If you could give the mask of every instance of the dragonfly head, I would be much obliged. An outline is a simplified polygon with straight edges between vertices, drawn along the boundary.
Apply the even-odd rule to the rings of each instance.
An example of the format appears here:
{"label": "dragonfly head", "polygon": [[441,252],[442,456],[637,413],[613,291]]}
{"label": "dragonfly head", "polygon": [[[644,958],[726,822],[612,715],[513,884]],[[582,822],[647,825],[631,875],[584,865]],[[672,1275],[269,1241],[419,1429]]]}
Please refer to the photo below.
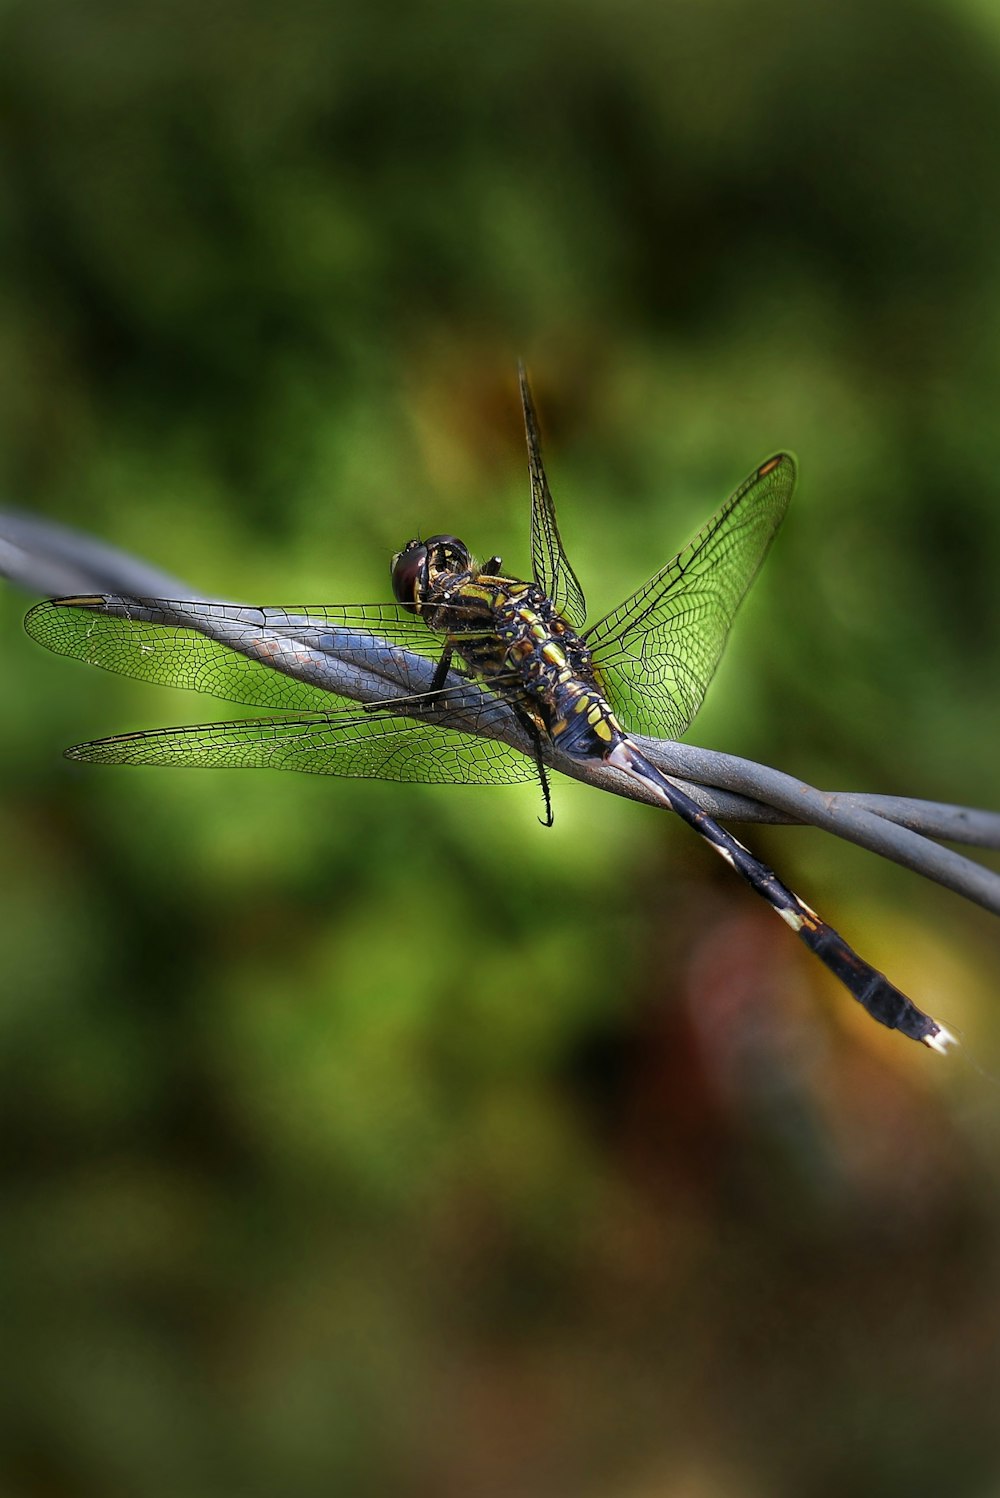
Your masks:
{"label": "dragonfly head", "polygon": [[404,548],[393,557],[391,574],[393,590],[397,601],[412,612],[417,613],[436,582],[469,570],[472,562],[471,555],[464,543],[454,536],[438,535],[423,541],[415,539],[408,542]]}

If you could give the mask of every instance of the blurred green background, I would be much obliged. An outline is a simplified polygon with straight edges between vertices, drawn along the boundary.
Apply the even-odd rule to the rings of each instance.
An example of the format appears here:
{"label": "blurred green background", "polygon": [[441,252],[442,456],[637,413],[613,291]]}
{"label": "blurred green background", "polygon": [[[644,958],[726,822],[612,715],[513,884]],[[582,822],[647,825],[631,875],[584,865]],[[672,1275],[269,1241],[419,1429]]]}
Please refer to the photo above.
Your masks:
{"label": "blurred green background", "polygon": [[[63,762],[64,745],[115,731],[240,713],[44,655],[20,631],[26,598],[2,589],[0,1109],[3,1123],[1,1493],[19,1498],[327,1498],[743,1498],[747,1495],[985,1495],[1000,1492],[1000,1035],[997,921],[934,886],[811,830],[749,830],[747,839],[872,960],[964,1037],[974,1064],[942,1060],[872,1025],[760,903],[683,828],[645,808],[558,783],[554,831],[539,829],[536,793],[371,785],[267,774],[101,771]],[[985,2],[485,0],[366,4],[9,0],[0,9],[0,502],[77,524],[221,595],[277,604],[387,599],[389,553],[417,529],[453,532],[517,570],[527,566],[527,482],[513,365],[530,364],[563,532],[597,616],[675,551],[757,461],[786,444],[802,461],[801,488],[691,739],[787,768],[814,783],[997,806],[1000,519],[1000,11]]]}

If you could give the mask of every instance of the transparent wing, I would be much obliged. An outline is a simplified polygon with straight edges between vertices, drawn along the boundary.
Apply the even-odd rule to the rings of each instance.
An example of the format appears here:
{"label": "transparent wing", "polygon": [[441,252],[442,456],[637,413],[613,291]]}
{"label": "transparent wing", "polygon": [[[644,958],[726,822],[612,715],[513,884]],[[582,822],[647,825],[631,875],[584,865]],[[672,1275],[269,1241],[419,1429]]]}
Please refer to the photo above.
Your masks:
{"label": "transparent wing", "polygon": [[775,455],[755,470],[689,545],[634,594],[584,634],[608,698],[627,726],[648,735],[676,738],[685,731],[700,706],[719,661],[736,611],[757,573],[788,506],[796,478],[796,463],[789,453]]}
{"label": "transparent wing", "polygon": [[260,608],[231,604],[121,598],[106,594],[42,603],[31,610],[24,621],[28,634],[51,650],[144,681],[212,694],[223,699],[265,709],[326,712],[331,706],[331,692],[322,686],[323,655],[335,644],[360,664],[385,658],[385,642],[436,661],[445,647],[441,636],[433,634],[419,618],[392,604],[336,607]]}
{"label": "transparent wing", "polygon": [[523,365],[519,364],[519,382],[528,450],[532,501],[531,524],[531,548],[534,579],[567,622],[577,628],[582,627],[586,617],[586,603],[582,588],[566,557],[559,533],[554,505],[543,468],[538,424],[526,372]]}
{"label": "transparent wing", "polygon": [[538,776],[533,761],[504,744],[436,725],[421,724],[395,714],[376,714],[347,710],[299,719],[261,719],[197,725],[129,734],[84,743],[66,751],[70,758],[96,764],[228,768],[267,768],[350,777],[426,783],[505,784],[532,780]]}

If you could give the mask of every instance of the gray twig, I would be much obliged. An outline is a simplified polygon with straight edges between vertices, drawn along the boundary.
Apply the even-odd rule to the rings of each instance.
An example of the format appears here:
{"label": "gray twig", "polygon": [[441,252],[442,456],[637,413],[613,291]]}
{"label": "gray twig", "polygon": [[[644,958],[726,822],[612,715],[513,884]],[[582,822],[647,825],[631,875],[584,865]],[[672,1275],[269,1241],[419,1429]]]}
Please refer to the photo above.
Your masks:
{"label": "gray twig", "polygon": [[[642,751],[660,769],[677,780],[698,803],[721,821],[812,824],[897,862],[1000,915],[1000,875],[930,840],[937,839],[993,849],[1000,848],[1000,813],[926,801],[849,792],[824,792],[770,767],[698,746],[636,737]],[[186,584],[119,549],[51,521],[0,510],[0,572],[29,592],[52,597],[70,593],[113,594],[106,600],[112,611],[141,618],[143,597],[184,597],[169,610],[173,622],[240,650],[247,623],[257,624],[261,617],[249,605],[236,616],[219,611]],[[368,635],[361,650],[357,635],[327,627],[320,648],[305,645],[292,628],[268,630],[275,668],[311,682],[340,697],[365,703],[397,701],[431,688],[434,663],[389,644],[375,651]],[[527,754],[532,749],[512,712],[485,689],[452,672],[438,707],[420,710],[420,720],[446,720],[449,726],[496,738]],[[599,788],[636,800],[646,800],[641,784],[602,763],[575,761],[551,749],[545,757],[554,769]]]}

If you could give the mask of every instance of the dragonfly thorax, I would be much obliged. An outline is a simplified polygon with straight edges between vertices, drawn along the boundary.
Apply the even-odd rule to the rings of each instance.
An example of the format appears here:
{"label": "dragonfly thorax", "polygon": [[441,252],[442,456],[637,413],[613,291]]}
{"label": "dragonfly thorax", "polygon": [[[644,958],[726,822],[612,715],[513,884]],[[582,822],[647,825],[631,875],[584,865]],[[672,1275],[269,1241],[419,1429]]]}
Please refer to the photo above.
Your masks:
{"label": "dragonfly thorax", "polygon": [[452,536],[437,536],[412,540],[393,558],[392,579],[396,599],[409,611],[420,615],[431,630],[445,636],[447,657],[457,656],[469,673],[499,693],[519,702],[521,715],[529,717],[536,731],[571,755],[581,757],[603,756],[623,733],[597,686],[589,649],[537,583],[499,575],[500,557],[493,557],[480,571],[463,542]]}

